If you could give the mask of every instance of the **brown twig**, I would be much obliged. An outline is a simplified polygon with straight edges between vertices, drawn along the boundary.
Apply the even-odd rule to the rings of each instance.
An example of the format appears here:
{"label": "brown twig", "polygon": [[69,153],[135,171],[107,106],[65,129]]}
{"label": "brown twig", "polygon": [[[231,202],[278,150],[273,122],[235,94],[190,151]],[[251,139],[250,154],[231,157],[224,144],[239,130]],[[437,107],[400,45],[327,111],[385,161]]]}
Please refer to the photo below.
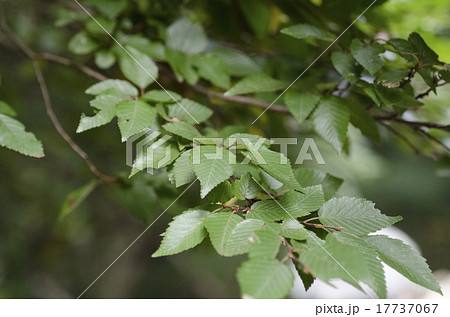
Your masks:
{"label": "brown twig", "polygon": [[409,121],[396,117],[396,113],[392,115],[386,116],[385,117],[381,116],[374,116],[374,119],[381,122],[386,121],[392,121],[406,125],[408,125],[414,128],[419,127],[423,127],[437,129],[445,131],[450,131],[450,125],[445,125],[436,123],[428,122],[413,121]]}
{"label": "brown twig", "polygon": [[103,81],[109,79],[106,76],[96,71],[89,67],[82,64],[80,64],[71,60],[67,58],[52,54],[48,53],[41,53],[36,55],[36,59],[41,59],[67,66],[72,66],[78,69],[87,75],[100,81]]}
{"label": "brown twig", "polygon": [[62,127],[54,112],[47,86],[39,64],[39,55],[32,50],[16,37],[16,36],[9,28],[2,17],[1,28],[3,29],[4,33],[27,57],[31,60],[36,76],[44,101],[46,107],[46,111],[54,126],[58,133],[85,162],[94,175],[104,182],[109,183],[116,182],[117,178],[106,175],[99,171],[95,165],[90,159],[86,152],[80,148],[66,132]]}
{"label": "brown twig", "polygon": [[304,222],[300,222],[304,225],[312,226],[316,228],[323,229],[323,228],[328,229],[332,229],[337,231],[341,231],[343,228],[344,227],[339,227],[323,225],[321,224],[311,223],[303,221]]}
{"label": "brown twig", "polygon": [[311,272],[307,266],[302,262],[299,259],[294,253],[295,251],[291,244],[287,241],[287,239],[283,237],[282,240],[283,245],[286,246],[288,252],[287,257],[298,263],[301,266],[304,273],[308,273]]}
{"label": "brown twig", "polygon": [[[428,90],[423,93],[420,94],[415,97],[415,99],[421,99],[427,96],[433,91],[434,91],[435,88],[429,88]],[[436,84],[436,87],[440,87],[443,86],[449,82],[444,82],[440,84]]]}
{"label": "brown twig", "polygon": [[437,143],[447,150],[448,151],[450,151],[450,147],[449,147],[441,141],[427,132],[420,128],[416,128],[417,131],[421,132],[424,136]]}
{"label": "brown twig", "polygon": [[427,158],[432,158],[430,159],[436,160],[436,158],[434,157],[428,156],[423,153],[410,141],[402,134],[394,128],[391,126],[383,122],[381,122],[379,123],[388,129],[388,130],[402,140],[414,151],[416,155],[423,156]]}
{"label": "brown twig", "polygon": [[[262,101],[255,99],[243,96],[226,96],[222,93],[213,91],[206,88],[200,85],[195,85],[191,87],[196,91],[205,95],[209,98],[215,98],[236,103],[245,104],[265,109],[269,107],[270,105]],[[280,105],[273,105],[268,109],[274,112],[285,113],[290,113],[288,108]]]}

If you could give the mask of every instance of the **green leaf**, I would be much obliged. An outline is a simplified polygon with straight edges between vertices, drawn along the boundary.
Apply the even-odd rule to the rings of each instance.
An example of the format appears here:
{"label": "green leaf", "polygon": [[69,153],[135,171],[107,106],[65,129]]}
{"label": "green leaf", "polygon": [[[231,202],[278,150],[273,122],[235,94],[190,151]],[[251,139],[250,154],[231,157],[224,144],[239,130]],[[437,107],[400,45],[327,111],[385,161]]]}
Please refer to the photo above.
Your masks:
{"label": "green leaf", "polygon": [[206,199],[211,203],[222,203],[226,202],[235,197],[232,187],[231,183],[227,180],[226,180],[214,188],[206,195]]}
{"label": "green leaf", "polygon": [[69,41],[68,47],[69,51],[74,54],[81,55],[87,54],[92,52],[97,49],[99,45],[87,32],[83,31],[82,31],[78,33]]}
{"label": "green leaf", "polygon": [[393,239],[383,235],[375,235],[364,238],[368,243],[376,249],[381,260],[394,269],[415,283],[434,291],[442,294],[440,287],[428,266],[425,259],[415,250],[411,246],[404,244],[401,240]]}
{"label": "green leaf", "polygon": [[146,128],[150,127],[155,119],[156,111],[154,107],[152,107],[143,101],[138,99],[134,100],[122,101],[117,104],[116,110],[116,114],[118,118],[118,125],[122,136],[122,140],[125,140]]}
{"label": "green leaf", "polygon": [[127,81],[109,79],[95,84],[87,89],[85,92],[87,94],[94,95],[98,95],[106,93],[109,94],[114,91],[114,95],[126,97],[133,96],[138,96],[138,90],[131,84]]}
{"label": "green leaf", "polygon": [[207,193],[211,191],[215,187],[233,175],[233,169],[230,163],[234,154],[225,149],[212,146],[198,146],[193,149],[191,156],[193,169],[201,184],[201,198],[205,197]]}
{"label": "green leaf", "polygon": [[254,60],[240,51],[228,48],[217,48],[212,50],[212,53],[222,59],[226,66],[227,72],[230,75],[240,77],[244,77],[254,73],[260,72],[261,68]]}
{"label": "green leaf", "polygon": [[359,81],[360,72],[353,57],[349,54],[346,54],[342,52],[337,51],[332,54],[331,59],[334,67],[346,80],[352,84],[354,84]]}
{"label": "green leaf", "polygon": [[18,152],[25,155],[39,158],[44,157],[43,147],[40,141],[36,139],[35,135],[33,133],[25,131],[25,128],[23,124],[17,120],[5,115],[0,114],[0,145],[7,148]]}
{"label": "green leaf", "polygon": [[218,253],[223,256],[232,256],[242,254],[248,252],[252,240],[253,232],[261,228],[264,224],[263,222],[255,219],[250,219],[244,220],[237,215],[229,212],[218,212],[207,217],[205,224],[209,234],[211,242]]}
{"label": "green leaf", "polygon": [[229,96],[259,92],[265,92],[281,90],[287,86],[286,82],[279,80],[275,79],[264,73],[256,73],[245,78],[241,80],[236,84],[232,88],[225,92],[225,96]]}
{"label": "green leaf", "polygon": [[[251,239],[251,243],[249,249],[249,258],[252,259],[260,258],[263,259],[272,259],[276,257],[279,251],[280,246],[282,241],[280,235],[280,225],[275,223],[271,223],[264,226],[264,227],[254,232]],[[257,220],[251,219],[246,220],[249,221],[255,221]]]}
{"label": "green leaf", "polygon": [[175,217],[163,235],[164,237],[159,248],[151,257],[158,257],[176,254],[194,247],[202,242],[207,233],[204,226],[204,219],[210,214],[208,211],[200,210],[191,210],[185,212],[182,214]]}
{"label": "green leaf", "polygon": [[180,101],[182,98],[180,95],[175,92],[168,90],[150,90],[144,94],[143,98],[150,101],[157,102],[167,103]]}
{"label": "green leaf", "polygon": [[241,200],[249,199],[253,199],[254,198],[258,195],[261,190],[261,188],[253,179],[250,173],[246,173],[245,175],[240,178],[240,180],[235,181],[233,184],[233,191],[237,198]]}
{"label": "green leaf", "polygon": [[320,186],[316,186],[312,187],[304,188],[302,193],[294,191],[287,192],[282,199],[276,200],[265,200],[254,203],[251,207],[251,211],[247,213],[247,218],[259,219],[265,221],[266,223],[286,219],[288,220],[294,218],[305,216],[318,209],[324,204],[324,197]]}
{"label": "green leaf", "polygon": [[95,53],[95,63],[99,68],[104,69],[108,69],[114,65],[116,61],[116,58],[114,54],[109,50],[100,50]]}
{"label": "green leaf", "polygon": [[105,34],[113,32],[115,27],[116,27],[116,21],[111,19],[103,18],[105,17],[98,16],[95,20],[93,19],[88,19],[85,23],[85,27],[87,31],[91,34],[95,36],[104,36]]}
{"label": "green leaf", "polygon": [[317,277],[328,283],[332,279],[338,278],[347,282],[362,291],[363,290],[359,284],[360,282],[369,280],[372,276],[371,270],[367,264],[363,259],[364,255],[359,249],[351,245],[347,245],[340,242],[332,235],[327,235],[326,242],[317,238],[308,239],[305,248],[307,251],[300,253],[299,260],[308,267],[314,277]]}
{"label": "green leaf", "polygon": [[303,123],[311,113],[314,109],[318,103],[320,99],[320,95],[315,95],[305,94],[294,91],[287,91],[284,96],[284,100],[287,106],[292,114],[297,120],[299,124]]}
{"label": "green leaf", "polygon": [[95,7],[99,12],[111,19],[115,19],[127,6],[128,3],[127,0],[117,0],[113,1],[107,0],[87,0],[89,1],[85,1],[87,5],[88,4]]}
{"label": "green leaf", "polygon": [[181,154],[175,162],[172,170],[174,177],[176,187],[179,187],[188,183],[190,183],[196,179],[196,177],[192,167],[190,158],[192,150],[191,149]]}
{"label": "green leaf", "polygon": [[90,102],[91,107],[95,108],[99,110],[95,115],[91,117],[87,117],[84,113],[81,116],[79,124],[76,132],[78,133],[107,124],[112,121],[116,113],[116,106],[121,100],[119,97],[107,95],[100,95]]}
{"label": "green leaf", "polygon": [[361,103],[353,102],[348,102],[347,105],[350,111],[350,121],[352,125],[359,129],[365,136],[373,140],[378,143],[381,143],[381,137],[379,133],[379,129],[375,121],[372,116],[370,116]]}
{"label": "green leaf", "polygon": [[346,133],[347,135],[348,124],[350,120],[350,114],[349,110],[341,97],[331,96],[326,98],[321,99],[318,106],[312,115],[311,119],[315,131],[335,148],[338,153],[341,153],[347,138]]}
{"label": "green leaf", "polygon": [[158,78],[158,68],[155,64],[150,57],[131,46],[127,46],[125,47],[129,54],[123,52],[119,57],[119,66],[121,70],[125,77],[142,89],[144,89]]}
{"label": "green leaf", "polygon": [[271,176],[285,185],[290,188],[295,189],[301,190],[301,186],[297,182],[294,176],[289,160],[281,153],[270,150],[262,146],[258,149],[254,149],[248,148],[250,152],[248,153],[255,164],[259,166],[266,172]]}
{"label": "green leaf", "polygon": [[343,197],[341,198],[334,198],[325,203],[319,211],[320,222],[325,225],[331,226],[342,227],[344,232],[348,232],[360,236],[377,231],[402,220],[401,216],[391,217],[382,214],[379,210],[375,208],[373,203],[364,199],[358,198]]}
{"label": "green leaf", "polygon": [[286,238],[298,240],[305,240],[309,238],[310,236],[307,231],[299,221],[292,219],[286,219],[281,225],[281,235]]}
{"label": "green leaf", "polygon": [[169,123],[162,126],[164,129],[170,133],[180,136],[188,140],[193,140],[193,139],[202,137],[201,133],[194,127],[191,125],[185,122],[172,122],[174,123]]}
{"label": "green leaf", "polygon": [[322,185],[322,189],[326,200],[331,199],[336,193],[342,184],[343,180],[321,171],[311,169],[303,168],[297,168],[294,172],[295,177],[299,183],[303,186],[307,186]]}
{"label": "green leaf", "polygon": [[389,40],[388,44],[392,45],[396,51],[396,53],[403,57],[406,61],[416,63],[420,62],[419,61],[419,57],[413,45],[408,41],[404,39],[396,38]]}
{"label": "green leaf", "polygon": [[403,80],[408,74],[408,70],[396,70],[394,71],[386,72],[377,78],[377,83],[380,84],[385,87],[390,88],[396,88],[400,87]]}
{"label": "green leaf", "polygon": [[129,177],[133,176],[137,171],[149,168],[154,169],[158,169],[170,165],[173,161],[177,159],[180,154],[180,152],[177,145],[171,142],[167,142],[162,138],[148,146],[143,148],[144,152],[138,153],[135,160],[133,164],[133,168],[135,169]]}
{"label": "green leaf", "polygon": [[158,61],[166,61],[165,47],[162,43],[150,41],[149,39],[136,34],[137,35],[131,35],[123,36],[123,35],[119,37],[118,41],[125,44],[130,45],[151,58]]}
{"label": "green leaf", "polygon": [[167,60],[170,66],[175,74],[177,81],[181,83],[185,79],[187,83],[191,85],[195,85],[198,81],[199,77],[193,67],[192,56],[186,54],[180,51],[166,49],[166,54]]}
{"label": "green leaf", "polygon": [[187,122],[193,124],[200,123],[207,120],[212,114],[212,110],[207,107],[189,99],[182,98],[178,103],[169,105],[168,108],[168,113],[169,117],[179,119]]}
{"label": "green leaf", "polygon": [[421,60],[423,65],[424,64],[434,64],[438,62],[438,55],[427,45],[423,39],[418,33],[414,32],[409,35],[408,40],[410,42],[418,56],[419,60]]}
{"label": "green leaf", "polygon": [[368,70],[371,75],[375,75],[376,72],[383,67],[384,63],[378,54],[384,53],[384,47],[377,43],[365,44],[358,39],[353,39],[351,46],[351,52],[353,56],[359,64],[363,66],[367,70]]}
{"label": "green leaf", "polygon": [[341,232],[337,232],[333,234],[336,239],[340,242],[348,246],[355,248],[361,254],[358,260],[364,262],[369,270],[369,275],[362,278],[360,280],[370,287],[376,294],[380,298],[386,298],[387,294],[386,284],[383,267],[380,261],[377,257],[375,249],[364,240]]}
{"label": "green leaf", "polygon": [[209,81],[216,86],[224,89],[228,89],[230,85],[230,80],[225,63],[218,57],[214,55],[210,54],[206,54],[196,59],[194,64],[198,69],[198,75],[203,78]]}
{"label": "green leaf", "polygon": [[447,65],[446,68],[442,70],[439,71],[439,75],[441,79],[447,81],[445,82],[450,82],[450,70]]}
{"label": "green leaf", "polygon": [[258,38],[262,38],[266,35],[269,30],[271,22],[271,8],[265,3],[258,0],[248,0],[244,1],[239,1],[238,3],[244,15],[247,22],[255,34]]}
{"label": "green leaf", "polygon": [[194,24],[187,18],[181,18],[169,26],[166,31],[166,43],[169,48],[183,52],[187,54],[192,55],[197,54],[202,52],[206,49],[207,43],[207,39],[204,30],[200,24]]}
{"label": "green leaf", "polygon": [[282,298],[288,294],[293,285],[293,275],[290,269],[285,265],[280,263],[276,260],[272,259],[251,259],[251,260],[244,262],[237,272],[237,278],[244,298],[259,298],[263,299]]}
{"label": "green leaf", "polygon": [[315,39],[327,41],[332,41],[333,39],[323,30],[319,28],[312,25],[306,24],[298,24],[282,29],[281,33],[288,35],[297,39]]}
{"label": "green leaf", "polygon": [[13,109],[6,103],[2,101],[0,101],[0,114],[4,114],[8,116],[15,117],[17,114],[14,109]]}
{"label": "green leaf", "polygon": [[98,180],[93,180],[85,185],[68,194],[64,202],[59,215],[59,219],[62,220],[76,209],[92,192],[100,183]]}

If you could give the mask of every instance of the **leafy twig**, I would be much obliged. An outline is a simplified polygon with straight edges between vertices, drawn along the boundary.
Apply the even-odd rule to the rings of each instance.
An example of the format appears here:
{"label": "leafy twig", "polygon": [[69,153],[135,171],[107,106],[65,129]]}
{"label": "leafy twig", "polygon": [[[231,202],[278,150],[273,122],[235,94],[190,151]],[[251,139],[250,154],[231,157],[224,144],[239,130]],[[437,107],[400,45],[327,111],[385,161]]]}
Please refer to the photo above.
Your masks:
{"label": "leafy twig", "polygon": [[9,28],[2,18],[1,27],[7,37],[31,60],[36,76],[44,101],[46,107],[46,111],[54,126],[58,133],[85,162],[94,175],[104,182],[109,183],[116,182],[118,178],[106,175],[99,171],[95,165],[90,159],[86,152],[79,147],[69,135],[65,132],[55,114],[53,108],[46,83],[39,64],[39,55],[38,55],[21,41],[17,37]]}

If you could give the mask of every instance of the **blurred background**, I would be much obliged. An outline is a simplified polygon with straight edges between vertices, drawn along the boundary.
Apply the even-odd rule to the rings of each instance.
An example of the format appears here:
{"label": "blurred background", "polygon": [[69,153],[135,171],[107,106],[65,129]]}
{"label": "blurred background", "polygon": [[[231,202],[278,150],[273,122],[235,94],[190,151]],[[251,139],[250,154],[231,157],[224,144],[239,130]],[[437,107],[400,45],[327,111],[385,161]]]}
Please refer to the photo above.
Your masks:
{"label": "blurred background", "polygon": [[[22,122],[43,142],[46,155],[44,159],[32,159],[3,148],[0,149],[0,298],[75,298],[113,261],[178,194],[164,174],[151,176],[141,173],[126,187],[100,186],[71,214],[62,220],[57,219],[67,194],[93,179],[84,163],[55,131],[47,115],[31,64],[22,54],[15,51],[5,37],[1,36],[0,59],[0,98],[13,106]],[[382,145],[375,144],[362,137],[356,129],[351,129],[349,153],[340,158],[324,143],[318,143],[327,165],[310,167],[323,169],[346,180],[338,195],[356,195],[374,201],[379,209],[389,215],[402,215],[405,220],[396,225],[415,241],[432,269],[445,275],[450,266],[450,173],[431,160],[415,155],[401,142],[384,132]],[[199,248],[165,258],[149,258],[160,243],[160,236],[173,216],[198,202],[198,187],[194,186],[161,217],[141,239],[86,293],[84,297],[121,298],[239,298],[239,288],[235,278],[236,269],[244,257],[223,258],[218,255],[207,240]],[[65,129],[102,169],[109,174],[127,174],[129,169],[125,164],[125,144],[121,143],[118,128],[110,125],[81,134],[75,134],[80,114],[87,111],[90,98],[82,92],[96,81],[73,69],[44,62],[43,68],[57,115]],[[385,0],[367,12],[356,27],[367,32],[382,32],[406,38],[411,31],[418,31],[445,62],[450,62],[450,0]],[[66,55],[66,47],[74,29],[55,27],[58,16],[55,4],[72,1],[5,0],[0,2],[8,21],[22,40],[38,50]],[[445,124],[450,124],[449,87],[439,88],[438,95],[427,99],[428,115]],[[220,7],[233,1],[222,0],[209,4],[205,1],[183,1],[194,8],[202,8],[207,32],[217,32],[212,21],[220,18]],[[349,11],[343,24],[360,13],[364,5],[353,5],[355,1],[342,8]],[[286,132],[301,137],[308,136],[308,132],[297,128],[292,132],[286,127]],[[309,1],[318,7],[328,5],[331,14],[333,1]],[[261,124],[276,125],[279,120],[274,115],[270,120],[262,118]],[[322,52],[318,47],[308,50],[312,57]],[[79,61],[93,63],[88,58]]]}

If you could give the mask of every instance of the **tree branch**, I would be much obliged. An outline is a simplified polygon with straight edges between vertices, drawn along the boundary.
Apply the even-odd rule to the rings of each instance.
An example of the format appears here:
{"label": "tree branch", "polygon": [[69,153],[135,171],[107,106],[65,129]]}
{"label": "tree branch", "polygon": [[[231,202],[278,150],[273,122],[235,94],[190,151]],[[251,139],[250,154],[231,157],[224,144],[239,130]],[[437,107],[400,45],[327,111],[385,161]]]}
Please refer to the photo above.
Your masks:
{"label": "tree branch", "polygon": [[103,81],[109,79],[106,76],[96,71],[89,67],[82,64],[80,64],[71,60],[67,58],[48,53],[39,53],[41,54],[36,54],[36,59],[41,59],[67,66],[73,66],[87,75],[100,81]]}
{"label": "tree branch", "polygon": [[437,129],[450,132],[450,125],[445,125],[436,123],[428,122],[413,121],[409,121],[396,117],[396,115],[391,115],[386,117],[380,116],[374,116],[374,119],[381,122],[386,121],[392,121],[403,124],[408,125],[414,128],[417,127],[419,128],[422,127]]}
{"label": "tree branch", "polygon": [[8,27],[3,17],[2,16],[1,28],[6,36],[31,60],[43,98],[47,114],[58,133],[85,162],[94,175],[105,183],[117,182],[117,178],[106,175],[99,171],[95,165],[90,159],[86,152],[80,148],[66,132],[62,127],[54,112],[47,86],[39,64],[39,55],[37,54],[23,43],[17,37]]}

